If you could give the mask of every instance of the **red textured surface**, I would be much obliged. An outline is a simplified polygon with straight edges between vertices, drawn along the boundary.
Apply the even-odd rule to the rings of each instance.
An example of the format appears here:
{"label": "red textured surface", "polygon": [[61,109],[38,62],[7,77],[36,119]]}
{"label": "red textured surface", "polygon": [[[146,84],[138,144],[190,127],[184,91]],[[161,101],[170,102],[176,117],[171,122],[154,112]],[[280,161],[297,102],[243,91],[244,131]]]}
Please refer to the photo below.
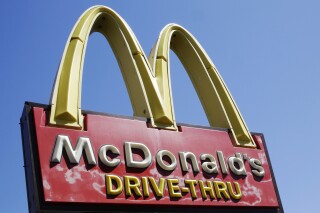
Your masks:
{"label": "red textured surface", "polygon": [[[254,206],[275,207],[279,206],[263,144],[262,139],[258,134],[254,136],[261,149],[254,149],[234,147],[227,132],[223,131],[182,126],[182,132],[177,132],[147,128],[145,121],[134,120],[96,115],[87,115],[87,131],[59,128],[46,126],[46,116],[43,109],[34,107],[34,114],[36,133],[44,194],[44,201],[50,202],[108,203],[125,204],[189,205],[198,206],[204,205],[221,206]],[[203,200],[197,187],[197,199],[191,199],[190,193],[184,194],[180,200],[172,200],[168,195],[167,187],[165,187],[165,196],[157,200],[150,189],[150,197],[145,198],[125,197],[124,193],[114,198],[107,198],[105,187],[105,174],[114,174],[119,176],[130,175],[138,177],[147,176],[154,177],[157,181],[160,177],[169,178],[176,178],[180,180],[180,185],[184,186],[183,179],[207,180],[236,181],[240,184],[243,196],[240,201],[208,199]],[[102,145],[111,144],[117,147],[121,153],[118,157],[122,162],[112,170],[106,170],[98,165],[87,168],[82,156],[79,164],[69,168],[63,156],[60,164],[50,166],[50,159],[57,134],[68,135],[74,148],[79,137],[89,137],[92,144],[97,162],[98,162],[98,150]],[[226,159],[238,152],[260,160],[266,173],[262,180],[257,181],[253,177],[248,161],[244,161],[248,176],[244,177],[236,177],[229,174],[223,177],[219,168],[219,174],[215,177],[204,176],[200,166],[200,155],[205,153],[214,155],[217,161],[216,151],[222,151]],[[125,141],[143,143],[149,148],[152,155],[152,163],[148,168],[142,171],[136,171],[126,169],[125,165],[123,145]],[[178,162],[177,167],[172,173],[165,175],[156,167],[155,154],[162,149],[170,150],[175,156]],[[189,151],[196,154],[201,172],[195,175],[190,168],[188,173],[182,173],[180,165],[178,151]]]}

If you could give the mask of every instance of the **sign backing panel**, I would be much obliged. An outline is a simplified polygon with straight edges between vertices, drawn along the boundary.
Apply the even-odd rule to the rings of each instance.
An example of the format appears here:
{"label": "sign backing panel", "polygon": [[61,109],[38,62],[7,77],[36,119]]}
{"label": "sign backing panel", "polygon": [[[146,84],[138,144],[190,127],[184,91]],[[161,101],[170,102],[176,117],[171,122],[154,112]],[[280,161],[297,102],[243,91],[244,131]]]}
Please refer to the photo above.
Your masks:
{"label": "sign backing panel", "polygon": [[[135,211],[139,209],[148,212],[161,211],[166,212],[201,211],[224,209],[223,211],[238,211],[281,212],[281,205],[262,135],[257,133],[252,135],[259,148],[255,149],[239,147],[234,147],[228,131],[181,125],[178,132],[153,128],[149,128],[147,121],[101,115],[94,113],[86,114],[85,119],[86,130],[80,130],[60,128],[47,125],[49,111],[47,106],[27,104],[21,120],[26,168],[27,183],[29,199],[35,194],[36,198],[30,208],[35,208],[39,212],[43,209],[68,209],[76,211],[83,210],[96,212],[117,211]],[[78,163],[72,163],[64,147],[60,162],[53,162],[52,157],[57,141],[58,136],[67,136],[75,151],[79,138],[89,138],[96,164],[88,162],[90,155],[84,149]],[[151,160],[149,165],[145,168],[139,168],[135,165],[129,166],[126,154],[131,152],[132,162],[141,162],[148,157],[139,147],[129,149],[124,145],[132,142],[144,145],[149,151]],[[109,161],[119,159],[119,164],[113,167],[107,166],[99,154],[100,148],[106,145],[111,145],[119,149],[119,154],[107,152],[106,156]],[[167,166],[172,165],[174,161],[166,156],[161,159],[157,159],[158,153],[163,150],[169,151],[176,161],[175,169],[164,170],[161,166],[161,162]],[[208,158],[200,159],[204,154],[211,155],[216,162],[207,168],[216,167],[216,171],[211,173],[205,172],[205,162],[212,162]],[[197,158],[194,166],[190,157],[184,159],[185,153],[191,153]],[[258,177],[254,172],[260,172],[262,167],[265,175]],[[261,162],[260,167],[254,164],[254,160]],[[241,156],[241,161],[237,161],[238,152]],[[28,154],[28,149],[32,150],[32,154]],[[183,167],[186,162],[187,170]]]}

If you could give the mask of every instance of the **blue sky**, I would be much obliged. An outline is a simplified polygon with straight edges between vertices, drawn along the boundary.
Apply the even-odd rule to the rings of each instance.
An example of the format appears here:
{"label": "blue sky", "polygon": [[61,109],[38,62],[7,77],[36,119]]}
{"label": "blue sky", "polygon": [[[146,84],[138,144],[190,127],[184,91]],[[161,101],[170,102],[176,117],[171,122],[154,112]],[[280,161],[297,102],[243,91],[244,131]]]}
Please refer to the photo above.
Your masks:
{"label": "blue sky", "polygon": [[[287,0],[265,1],[202,1],[74,1],[25,1],[3,0],[0,18],[1,29],[0,38],[0,63],[1,67],[0,88],[0,119],[1,147],[0,151],[1,169],[0,181],[1,185],[0,201],[2,212],[27,212],[27,200],[23,164],[23,158],[19,123],[24,101],[29,101],[48,104],[52,86],[62,53],[69,34],[74,24],[83,11],[94,5],[100,4],[110,7],[119,13],[130,25],[146,53],[150,51],[161,29],[168,23],[178,23],[190,31],[202,45],[215,64],[230,90],[250,130],[264,133],[285,212],[315,212],[319,196],[320,184],[318,180],[320,173],[318,161],[319,146],[320,95],[320,59],[320,3],[316,1],[292,1]],[[128,115],[132,115],[132,110],[117,63],[108,45],[99,34],[93,34],[90,39],[85,61],[82,109]],[[206,118],[185,71],[172,53],[172,61],[171,65],[175,111],[178,122],[207,125]]]}

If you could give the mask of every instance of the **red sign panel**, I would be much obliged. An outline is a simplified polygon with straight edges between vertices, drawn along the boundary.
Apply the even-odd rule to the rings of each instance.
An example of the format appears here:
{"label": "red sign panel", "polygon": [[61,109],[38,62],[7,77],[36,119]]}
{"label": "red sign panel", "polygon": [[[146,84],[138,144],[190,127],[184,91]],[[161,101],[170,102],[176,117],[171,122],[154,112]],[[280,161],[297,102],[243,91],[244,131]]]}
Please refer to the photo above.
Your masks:
{"label": "red sign panel", "polygon": [[236,207],[257,207],[279,208],[277,192],[261,133],[252,135],[259,149],[235,147],[227,131],[187,126],[181,126],[178,131],[161,130],[148,127],[146,121],[101,115],[87,114],[85,120],[86,130],[77,130],[47,126],[47,111],[39,107],[33,107],[31,111],[34,122],[34,135],[36,143],[34,150],[38,155],[37,170],[40,176],[37,180],[38,189],[44,203],[63,203],[94,204],[110,204],[121,205],[125,204],[130,206],[145,205],[193,207]]}

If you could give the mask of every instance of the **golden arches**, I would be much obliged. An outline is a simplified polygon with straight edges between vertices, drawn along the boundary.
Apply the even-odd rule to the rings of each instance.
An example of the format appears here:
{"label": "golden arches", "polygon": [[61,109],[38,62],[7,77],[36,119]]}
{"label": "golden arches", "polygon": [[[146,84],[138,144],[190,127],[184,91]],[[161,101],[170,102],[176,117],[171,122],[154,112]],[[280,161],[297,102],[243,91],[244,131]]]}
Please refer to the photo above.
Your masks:
{"label": "golden arches", "polygon": [[127,88],[135,116],[150,118],[152,125],[156,127],[176,130],[171,93],[169,66],[169,49],[171,48],[177,55],[186,69],[192,81],[207,115],[210,125],[214,127],[230,128],[236,145],[255,148],[255,144],[225,84],[208,56],[193,36],[183,28],[174,24],[168,25],[162,30],[159,38],[152,51],[148,60],[134,34],[126,22],[115,12],[109,8],[102,6],[95,6],[85,11],[73,28],[65,48],[56,79],[51,98],[51,107],[50,124],[69,127],[83,128],[83,116],[81,112],[81,93],[82,71],[86,46],[90,32],[100,32],[106,37],[116,57]]}

